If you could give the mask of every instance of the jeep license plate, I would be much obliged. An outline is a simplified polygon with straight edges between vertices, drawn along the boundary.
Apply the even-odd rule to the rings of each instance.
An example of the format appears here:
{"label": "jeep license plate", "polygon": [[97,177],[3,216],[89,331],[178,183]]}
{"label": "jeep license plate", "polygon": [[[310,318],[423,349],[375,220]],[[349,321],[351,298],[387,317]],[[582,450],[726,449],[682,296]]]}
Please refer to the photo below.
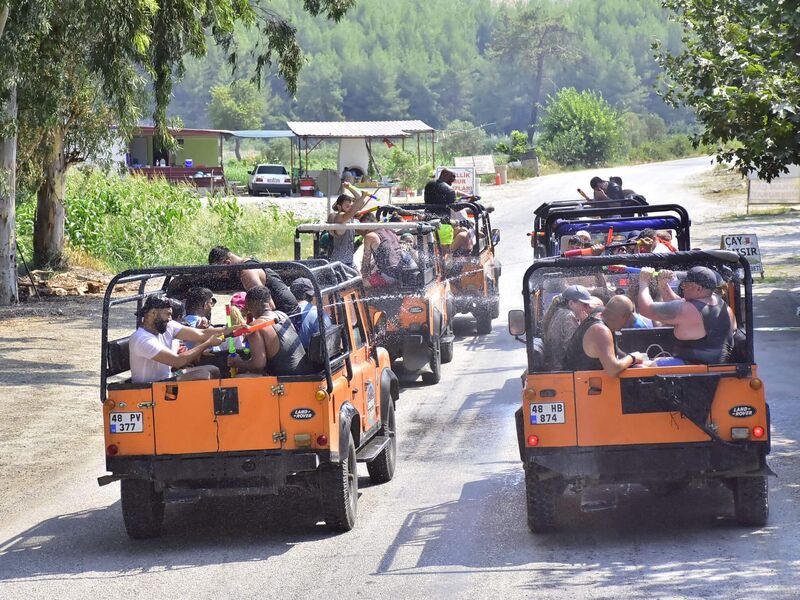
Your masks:
{"label": "jeep license plate", "polygon": [[565,423],[565,406],[563,402],[556,402],[552,403],[539,403],[530,405],[530,422],[532,425],[555,424],[561,424]]}
{"label": "jeep license plate", "polygon": [[143,412],[111,412],[109,416],[110,433],[126,433],[143,432]]}

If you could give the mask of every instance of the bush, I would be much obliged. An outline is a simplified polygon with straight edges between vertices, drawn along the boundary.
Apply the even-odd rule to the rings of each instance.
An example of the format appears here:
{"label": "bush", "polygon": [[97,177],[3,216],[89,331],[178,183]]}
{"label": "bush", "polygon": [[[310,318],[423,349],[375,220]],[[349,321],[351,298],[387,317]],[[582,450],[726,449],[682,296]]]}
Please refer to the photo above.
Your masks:
{"label": "bush", "polygon": [[470,121],[453,120],[447,125],[446,129],[440,132],[438,149],[442,157],[451,160],[455,157],[481,155],[486,151],[487,135],[481,127],[474,126]]}
{"label": "bush", "polygon": [[[281,214],[275,206],[263,212],[254,206],[241,206],[235,198],[210,198],[207,209],[203,207],[195,188],[133,176],[108,175],[97,171],[71,171],[68,175],[65,199],[67,244],[70,248],[102,262],[109,270],[116,271],[160,265],[189,264],[204,264],[211,246],[223,244],[242,254],[254,254],[265,260],[291,258],[293,233],[297,223],[292,214]],[[17,234],[26,256],[30,256],[35,198],[19,205]]]}
{"label": "bush", "polygon": [[590,91],[579,92],[574,88],[563,88],[553,97],[549,97],[545,116],[542,121],[540,142],[544,153],[551,159],[565,166],[583,165],[589,167],[604,165],[620,154],[623,146],[623,129],[620,115],[598,93]]}
{"label": "bush", "polygon": [[395,146],[390,152],[383,164],[383,174],[397,180],[401,188],[414,190],[421,189],[425,185],[428,179],[430,169],[429,165],[418,165],[416,156]]}
{"label": "bush", "polygon": [[508,156],[509,161],[515,161],[520,159],[520,156],[528,151],[528,141],[527,134],[518,130],[513,130],[510,135],[510,139],[507,141],[498,142],[495,147],[495,150],[500,153]]}

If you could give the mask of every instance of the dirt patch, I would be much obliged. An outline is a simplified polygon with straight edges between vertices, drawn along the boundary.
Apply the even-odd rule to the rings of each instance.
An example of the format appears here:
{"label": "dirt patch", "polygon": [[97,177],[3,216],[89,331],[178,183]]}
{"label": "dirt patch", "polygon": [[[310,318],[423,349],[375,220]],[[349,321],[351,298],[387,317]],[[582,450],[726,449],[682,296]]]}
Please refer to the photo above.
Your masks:
{"label": "dirt patch", "polygon": [[692,243],[696,246],[706,248],[719,248],[721,235],[740,234],[757,234],[766,276],[756,284],[775,284],[781,287],[797,287],[800,283],[800,211],[790,209],[767,210],[746,214],[747,189],[746,184],[739,175],[731,170],[716,168],[694,178],[690,184],[701,194],[707,210],[692,213]]}

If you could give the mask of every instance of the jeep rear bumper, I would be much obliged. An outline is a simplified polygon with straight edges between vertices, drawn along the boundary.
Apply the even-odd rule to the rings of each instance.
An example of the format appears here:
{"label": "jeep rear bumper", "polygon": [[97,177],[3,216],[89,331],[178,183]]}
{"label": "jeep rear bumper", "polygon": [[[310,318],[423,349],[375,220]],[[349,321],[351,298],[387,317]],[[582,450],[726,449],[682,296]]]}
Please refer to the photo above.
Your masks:
{"label": "jeep rear bumper", "polygon": [[525,465],[535,464],[568,478],[586,477],[608,482],[631,483],[659,480],[672,480],[709,477],[714,478],[772,474],[766,464],[767,442],[751,442],[740,445],[702,442],[690,444],[672,444],[571,448],[524,448],[523,453]]}
{"label": "jeep rear bumper", "polygon": [[320,464],[329,459],[329,452],[294,452],[275,450],[241,452],[152,456],[126,456],[106,457],[106,467],[113,475],[101,478],[101,485],[113,479],[142,479],[154,481],[158,487],[210,492],[205,495],[256,494],[275,494],[283,487],[290,476],[316,471]]}

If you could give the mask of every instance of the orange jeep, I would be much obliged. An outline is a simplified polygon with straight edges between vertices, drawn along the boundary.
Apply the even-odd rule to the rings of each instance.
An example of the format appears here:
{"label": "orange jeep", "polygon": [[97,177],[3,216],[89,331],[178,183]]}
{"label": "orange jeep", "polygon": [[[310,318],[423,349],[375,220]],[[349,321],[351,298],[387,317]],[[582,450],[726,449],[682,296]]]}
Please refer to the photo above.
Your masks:
{"label": "orange jeep", "polygon": [[467,225],[473,234],[474,241],[472,249],[467,255],[449,257],[446,272],[453,295],[451,318],[457,314],[472,314],[476,320],[476,331],[480,336],[491,332],[493,319],[499,317],[499,280],[502,270],[500,262],[497,258],[495,248],[500,239],[499,230],[491,228],[490,215],[493,207],[486,207],[477,202],[462,201],[449,205],[438,205],[413,203],[379,207],[378,216],[389,215],[395,207],[406,210],[424,211],[426,220],[441,220],[443,224],[449,224],[453,212],[462,212],[467,216]]}
{"label": "orange jeep", "polygon": [[[379,344],[387,349],[392,361],[402,358],[402,369],[408,373],[422,372],[422,379],[427,384],[437,384],[441,378],[441,365],[449,362],[453,359],[454,341],[450,319],[452,312],[452,298],[449,284],[444,275],[441,249],[436,233],[438,222],[390,222],[386,223],[358,223],[342,225],[311,224],[298,226],[295,237],[295,258],[301,257],[301,233],[313,234],[314,253],[324,253],[320,248],[320,236],[335,229],[350,228],[362,233],[384,228],[395,230],[399,234],[408,233],[414,236],[414,266],[404,267],[399,281],[391,287],[367,288],[365,299],[375,322],[380,324]],[[377,319],[377,312],[386,318]],[[428,365],[430,371],[422,371]]]}
{"label": "orange jeep", "polygon": [[[161,532],[165,503],[180,497],[275,494],[292,485],[320,494],[324,519],[329,529],[349,531],[356,522],[358,491],[357,462],[365,462],[373,482],[387,482],[393,478],[396,458],[395,407],[399,388],[386,350],[376,346],[369,314],[363,307],[361,279],[351,271],[319,260],[281,263],[260,263],[255,268],[271,268],[287,283],[301,276],[313,282],[316,304],[330,319],[319,318],[320,331],[311,338],[308,357],[318,370],[310,375],[230,377],[225,352],[206,354],[200,361],[219,364],[223,376],[217,380],[131,383],[128,339],[141,320],[132,317],[149,295],[163,295],[177,277],[229,294],[239,288],[228,283],[244,268],[254,268],[252,264],[155,268],[127,271],[112,278],[103,303],[101,385],[107,469],[111,474],[99,478],[100,486],[121,479],[122,512],[128,535],[135,538],[155,537]],[[124,293],[133,284],[139,289],[137,294]],[[219,323],[225,314],[212,314]]]}
{"label": "orange jeep", "polygon": [[[765,458],[770,451],[770,414],[754,357],[752,283],[748,262],[734,253],[714,250],[675,253],[539,259],[526,272],[523,283],[524,311],[509,312],[509,330],[512,335],[525,337],[529,364],[523,376],[522,407],[515,413],[519,448],[525,472],[528,524],[533,533],[555,529],[559,519],[558,500],[567,487],[583,495],[583,510],[603,508],[602,493],[612,500],[618,483],[641,483],[658,495],[692,483],[721,482],[733,492],[736,520],[745,525],[765,525],[768,515],[768,475],[772,475]],[[542,341],[542,317],[555,295],[554,291],[594,276],[619,262],[630,270],[648,266],[680,272],[700,264],[718,273],[718,292],[733,310],[737,324],[732,351],[723,364],[686,364],[676,359],[664,361],[674,366],[651,366],[625,369],[619,377],[610,377],[604,370],[552,371],[544,366],[544,344],[555,341]],[[620,329],[615,335],[615,344],[620,353],[643,352],[652,359],[680,354],[680,344],[670,327]],[[627,292],[628,278],[610,279],[613,293]]]}

